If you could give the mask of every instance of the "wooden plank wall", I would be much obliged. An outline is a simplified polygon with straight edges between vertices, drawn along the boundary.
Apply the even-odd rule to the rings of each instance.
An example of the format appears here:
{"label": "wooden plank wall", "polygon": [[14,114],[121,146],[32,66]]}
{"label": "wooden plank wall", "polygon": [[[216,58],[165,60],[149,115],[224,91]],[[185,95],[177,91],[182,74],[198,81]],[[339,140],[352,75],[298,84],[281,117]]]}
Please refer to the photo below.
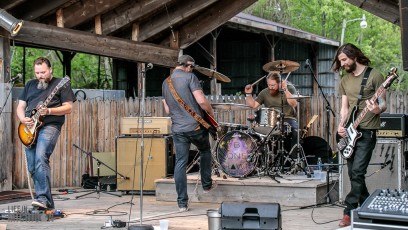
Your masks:
{"label": "wooden plank wall", "polygon": [[[66,117],[66,122],[62,129],[60,138],[51,159],[52,175],[52,187],[80,186],[82,175],[89,172],[90,168],[90,162],[85,152],[115,152],[115,137],[120,134],[120,118],[126,116],[138,116],[140,113],[140,104],[139,100],[130,98],[122,101],[111,101],[89,100],[79,101],[74,104],[72,113]],[[321,137],[322,139],[327,140],[327,122],[326,103],[323,97],[319,96],[301,100],[300,109],[300,127],[305,126],[314,114],[320,115],[310,128],[308,135]],[[13,150],[13,174],[12,178],[13,184],[13,188],[27,188],[27,180],[25,166],[24,147],[19,140],[16,132],[18,125],[17,116],[13,116]],[[231,112],[225,111],[217,111],[217,118],[218,122],[234,123],[239,124],[249,124],[246,120],[247,116],[254,112],[251,110],[244,110]],[[393,93],[388,95],[388,101],[389,105],[387,111],[391,113],[407,113],[408,107],[408,96],[404,94],[399,94]],[[145,103],[145,112],[146,116],[166,116],[162,104],[162,97],[148,97]],[[339,98],[334,96],[328,96],[328,99],[335,112],[336,118],[330,112],[330,121],[329,123],[331,134],[334,134],[337,128],[337,121],[339,117]],[[210,98],[211,103],[228,103],[245,104],[245,99],[241,96],[219,96]],[[331,135],[329,139],[332,149],[335,150],[335,135]],[[13,114],[15,114],[16,102],[13,102]],[[10,162],[4,162],[2,167],[10,165]],[[73,147],[74,144],[80,148]]]}

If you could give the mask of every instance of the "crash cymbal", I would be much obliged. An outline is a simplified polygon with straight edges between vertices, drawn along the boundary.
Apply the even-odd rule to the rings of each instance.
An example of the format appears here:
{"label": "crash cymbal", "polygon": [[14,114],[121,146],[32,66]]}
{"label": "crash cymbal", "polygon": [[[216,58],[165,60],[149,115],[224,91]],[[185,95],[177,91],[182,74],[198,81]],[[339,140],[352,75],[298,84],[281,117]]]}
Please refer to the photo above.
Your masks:
{"label": "crash cymbal", "polygon": [[279,60],[275,61],[267,63],[263,66],[263,70],[267,72],[275,71],[279,71],[281,73],[287,73],[295,71],[300,67],[299,63],[287,60]]}
{"label": "crash cymbal", "polygon": [[212,103],[211,105],[214,109],[227,110],[233,111],[246,110],[253,109],[249,106],[244,104],[226,103]]}
{"label": "crash cymbal", "polygon": [[292,95],[292,97],[288,97],[287,99],[299,99],[310,98],[313,96],[308,96],[296,95]]}
{"label": "crash cymbal", "polygon": [[220,81],[225,82],[231,82],[230,78],[214,70],[209,69],[204,67],[198,66],[196,66],[195,69],[199,72],[211,78],[215,78]]}

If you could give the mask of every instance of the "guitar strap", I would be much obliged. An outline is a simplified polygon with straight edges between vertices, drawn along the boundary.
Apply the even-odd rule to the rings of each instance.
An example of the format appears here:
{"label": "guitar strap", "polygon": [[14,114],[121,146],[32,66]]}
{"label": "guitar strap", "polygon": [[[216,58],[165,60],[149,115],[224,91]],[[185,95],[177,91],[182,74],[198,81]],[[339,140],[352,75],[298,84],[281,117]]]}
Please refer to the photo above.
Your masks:
{"label": "guitar strap", "polygon": [[360,92],[358,98],[358,102],[357,100],[356,106],[359,106],[359,104],[362,98],[363,91],[369,77],[370,73],[372,69],[371,67],[367,67],[367,69],[363,77],[361,84]]}
{"label": "guitar strap", "polygon": [[173,96],[179,103],[189,114],[193,116],[194,119],[207,129],[209,129],[211,126],[199,115],[189,106],[180,98],[175,89],[173,85],[171,80],[171,76],[170,75],[167,79],[168,84],[171,92]]}

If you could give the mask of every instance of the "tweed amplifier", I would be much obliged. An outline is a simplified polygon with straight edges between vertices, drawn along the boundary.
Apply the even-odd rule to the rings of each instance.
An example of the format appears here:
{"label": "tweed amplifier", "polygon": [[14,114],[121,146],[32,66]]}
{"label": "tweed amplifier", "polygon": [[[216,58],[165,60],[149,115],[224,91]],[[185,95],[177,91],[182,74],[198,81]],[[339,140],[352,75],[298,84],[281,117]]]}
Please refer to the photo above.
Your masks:
{"label": "tweed amplifier", "polygon": [[142,117],[122,117],[120,123],[120,135],[132,135],[143,134],[157,135],[170,134],[171,132],[171,117],[144,117],[144,129],[142,130]]}
{"label": "tweed amplifier", "polygon": [[377,136],[380,137],[389,137],[398,138],[407,137],[408,135],[408,116],[404,114],[394,114],[384,113],[380,115],[381,123],[380,128],[377,132]]}

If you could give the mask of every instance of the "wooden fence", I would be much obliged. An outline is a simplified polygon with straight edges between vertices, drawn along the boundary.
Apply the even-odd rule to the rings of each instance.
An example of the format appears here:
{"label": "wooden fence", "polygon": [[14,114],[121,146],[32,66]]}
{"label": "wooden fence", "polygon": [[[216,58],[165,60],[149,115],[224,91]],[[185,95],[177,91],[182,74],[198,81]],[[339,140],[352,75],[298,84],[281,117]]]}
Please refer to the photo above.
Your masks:
{"label": "wooden fence", "polygon": [[[66,116],[66,122],[62,129],[60,138],[51,157],[52,187],[80,186],[82,175],[89,172],[90,166],[89,159],[84,152],[115,152],[115,137],[120,136],[120,123],[121,117],[139,116],[141,104],[138,99],[126,99],[121,101],[82,100],[74,103],[72,114]],[[304,127],[314,114],[319,115],[317,120],[313,123],[308,133],[309,136],[317,136],[329,141],[331,148],[335,150],[335,134],[337,127],[337,121],[339,117],[339,98],[335,96],[327,96],[336,117],[325,109],[327,104],[322,96],[301,99],[300,110],[300,127]],[[25,165],[24,147],[19,140],[17,133],[18,121],[16,116],[12,116],[13,138],[13,162],[5,165],[13,165],[13,188],[27,188],[27,181]],[[216,111],[216,117],[219,122],[242,124],[248,124],[246,117],[255,111],[249,110],[240,111]],[[389,105],[387,112],[396,113],[406,113],[408,106],[407,96],[400,94],[390,94],[388,100]],[[145,100],[145,116],[166,116],[162,104],[161,97],[150,97]],[[241,96],[210,96],[211,103],[230,103],[245,104],[245,99]],[[331,137],[327,139],[327,125],[329,125]],[[13,114],[15,114],[17,102],[13,102]],[[73,147],[75,143],[79,148]],[[329,113],[330,119],[326,119]]]}

